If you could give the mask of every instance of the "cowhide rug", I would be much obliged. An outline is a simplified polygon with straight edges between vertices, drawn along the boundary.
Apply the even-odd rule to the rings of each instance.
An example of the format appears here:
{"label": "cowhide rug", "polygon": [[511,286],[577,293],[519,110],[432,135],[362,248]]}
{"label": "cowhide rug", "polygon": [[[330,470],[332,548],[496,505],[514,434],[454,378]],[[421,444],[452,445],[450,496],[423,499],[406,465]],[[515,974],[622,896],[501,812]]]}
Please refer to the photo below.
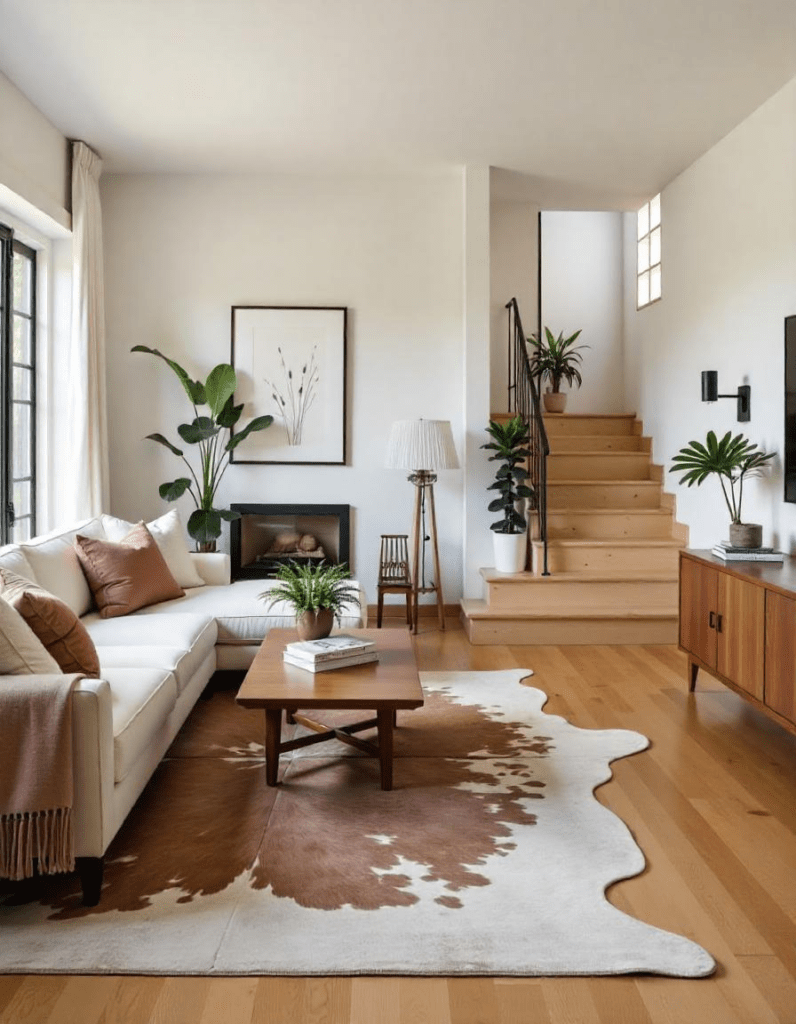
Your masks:
{"label": "cowhide rug", "polygon": [[325,744],[282,756],[280,787],[267,789],[263,769],[263,715],[235,706],[233,690],[200,702],[109,850],[101,904],[84,909],[74,876],[40,879],[0,890],[0,972],[53,972],[189,974],[477,974],[522,975],[652,973],[697,978],[715,970],[711,956],[696,943],[628,917],[605,900],[606,886],[644,870],[644,857],[624,823],[595,799],[592,791],[611,777],[610,761],[641,751],[649,744],[645,736],[622,730],[582,730],[542,711],[546,695],[522,682],[529,671],[423,673],[426,707],[398,715],[394,791],[381,792],[377,762],[341,744]]}

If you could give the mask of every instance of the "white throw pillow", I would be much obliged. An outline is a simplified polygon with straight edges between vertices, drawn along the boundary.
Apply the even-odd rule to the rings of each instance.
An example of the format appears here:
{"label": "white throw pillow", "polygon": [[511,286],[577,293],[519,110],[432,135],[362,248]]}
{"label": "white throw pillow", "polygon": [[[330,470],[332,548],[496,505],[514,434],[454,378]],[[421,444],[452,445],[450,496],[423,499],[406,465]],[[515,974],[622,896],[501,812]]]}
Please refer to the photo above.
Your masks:
{"label": "white throw pillow", "polygon": [[0,675],[45,674],[62,674],[57,663],[19,613],[4,599],[0,598]]}
{"label": "white throw pillow", "polygon": [[[177,510],[173,509],[156,520],[146,524],[156,543],[173,577],[181,588],[190,588],[203,586],[205,582],[194,567],[187,545],[181,521]],[[122,541],[136,525],[104,513],[102,520],[106,537],[109,541],[118,543]]]}
{"label": "white throw pillow", "polygon": [[24,542],[20,546],[35,574],[34,580],[45,590],[65,603],[78,617],[87,613],[93,606],[93,598],[74,549],[74,537],[79,534],[103,540],[104,534],[100,518],[92,518],[81,522],[65,530],[57,530]]}

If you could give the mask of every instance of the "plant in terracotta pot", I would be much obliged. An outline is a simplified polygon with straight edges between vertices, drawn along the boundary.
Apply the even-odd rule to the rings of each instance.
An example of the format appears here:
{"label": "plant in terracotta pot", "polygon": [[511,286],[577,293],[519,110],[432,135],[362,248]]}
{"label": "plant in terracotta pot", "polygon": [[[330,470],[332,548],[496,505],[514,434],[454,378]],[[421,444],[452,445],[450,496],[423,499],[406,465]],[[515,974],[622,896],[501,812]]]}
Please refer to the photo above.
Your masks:
{"label": "plant in terracotta pot", "polygon": [[533,375],[549,381],[550,385],[543,396],[546,412],[564,412],[566,404],[566,393],[561,391],[561,385],[565,380],[570,389],[573,385],[580,387],[582,383],[580,368],[582,360],[582,351],[591,346],[574,344],[581,333],[580,329],[566,339],[561,331],[557,337],[545,326],[543,339],[538,332],[528,337],[528,343],[531,348],[529,355],[530,368]]}
{"label": "plant in terracotta pot", "polygon": [[[173,444],[161,433],[149,434],[146,438],[161,444],[183,460],[191,474],[160,485],[158,494],[167,501],[175,501],[188,491],[197,507],[188,520],[187,528],[189,535],[196,541],[198,550],[214,550],[222,529],[221,522],[241,518],[239,513],[216,507],[217,489],[229,463],[230,453],[253,432],[260,431],[271,425],[273,417],[269,415],[254,418],[242,429],[232,435],[232,429],[241,417],[243,405],[234,405],[233,397],[237,384],[235,369],[229,364],[220,364],[213,369],[204,382],[192,380],[182,366],[155,349],[136,344],[131,351],[151,354],[165,361],[179,379],[193,407],[193,422],[178,425],[177,432],[185,445],[196,446],[198,462],[198,471],[187,459],[183,449]],[[209,406],[209,415],[200,415],[199,406]]]}
{"label": "plant in terracotta pot", "polygon": [[524,570],[527,550],[527,519],[517,506],[522,499],[534,498],[534,492],[524,482],[529,475],[525,465],[530,455],[529,442],[529,428],[520,415],[505,422],[490,421],[487,431],[493,440],[480,446],[493,452],[488,460],[499,462],[495,480],[487,489],[498,491],[498,496],[489,503],[488,511],[502,513],[501,517],[489,526],[494,533],[495,569],[505,572],[518,572]]}
{"label": "plant in terracotta pot", "polygon": [[333,565],[322,563],[315,565],[289,562],[277,569],[275,586],[259,595],[269,608],[282,600],[292,607],[296,617],[296,626],[302,640],[320,639],[330,635],[335,619],[339,622],[343,606],[360,606],[357,586],[352,583],[349,568],[344,564]]}
{"label": "plant in terracotta pot", "polygon": [[709,431],[704,444],[698,441],[692,441],[678,452],[669,471],[685,473],[678,483],[699,486],[710,476],[718,477],[730,517],[730,542],[733,546],[752,548],[762,546],[762,526],[758,524],[745,524],[741,519],[744,481],[749,476],[759,475],[766,464],[774,457],[775,453],[764,452],[742,434],[733,435],[729,430],[719,441],[713,431]]}

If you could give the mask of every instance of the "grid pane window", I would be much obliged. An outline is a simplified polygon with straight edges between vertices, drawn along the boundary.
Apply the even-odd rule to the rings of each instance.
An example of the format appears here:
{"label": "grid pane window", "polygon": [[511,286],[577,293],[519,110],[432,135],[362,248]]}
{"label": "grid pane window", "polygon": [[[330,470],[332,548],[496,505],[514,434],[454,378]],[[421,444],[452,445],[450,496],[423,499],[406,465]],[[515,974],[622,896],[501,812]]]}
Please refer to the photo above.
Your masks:
{"label": "grid pane window", "polygon": [[17,240],[9,228],[0,224],[0,375],[2,382],[0,393],[0,544],[35,536],[36,465],[35,461],[36,383],[36,252]]}
{"label": "grid pane window", "polygon": [[640,309],[661,298],[661,206],[660,195],[657,195],[639,210],[637,216],[637,308]]}

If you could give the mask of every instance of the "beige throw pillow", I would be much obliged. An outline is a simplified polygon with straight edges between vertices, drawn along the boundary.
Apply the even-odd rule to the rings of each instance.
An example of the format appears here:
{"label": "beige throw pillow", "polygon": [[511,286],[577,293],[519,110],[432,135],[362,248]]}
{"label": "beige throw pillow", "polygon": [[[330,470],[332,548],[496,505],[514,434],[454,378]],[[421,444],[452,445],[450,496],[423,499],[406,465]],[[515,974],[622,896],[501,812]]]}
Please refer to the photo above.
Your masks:
{"label": "beige throw pillow", "polygon": [[92,678],[98,678],[100,670],[99,661],[93,642],[81,622],[70,608],[62,601],[32,582],[5,569],[0,568],[1,595],[22,617],[64,673],[80,673]]}
{"label": "beige throw pillow", "polygon": [[79,535],[75,538],[75,546],[80,562],[102,618],[118,617],[154,603],[184,596],[184,590],[175,581],[157,544],[145,524],[141,521],[119,544]]}
{"label": "beige throw pillow", "polygon": [[60,674],[62,670],[18,612],[5,600],[0,600],[0,675],[45,674]]}

